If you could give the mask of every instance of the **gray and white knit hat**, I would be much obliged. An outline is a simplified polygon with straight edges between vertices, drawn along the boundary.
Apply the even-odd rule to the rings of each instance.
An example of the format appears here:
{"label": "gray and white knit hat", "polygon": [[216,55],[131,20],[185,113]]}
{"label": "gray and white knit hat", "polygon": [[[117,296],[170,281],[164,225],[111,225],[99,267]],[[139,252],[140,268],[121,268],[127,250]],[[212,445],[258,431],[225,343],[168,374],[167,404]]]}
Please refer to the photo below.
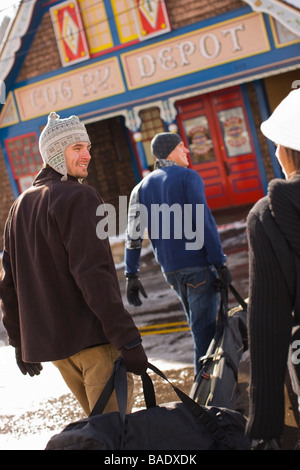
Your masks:
{"label": "gray and white knit hat", "polygon": [[169,155],[174,149],[183,139],[176,133],[168,132],[163,132],[165,133],[160,133],[155,136],[152,140],[150,145],[152,154],[158,159],[166,159]]}
{"label": "gray and white knit hat", "polygon": [[67,180],[67,169],[65,157],[65,151],[68,146],[76,142],[88,142],[90,145],[90,139],[88,135],[84,124],[80,122],[79,118],[77,116],[73,115],[68,118],[62,119],[55,112],[51,112],[48,117],[48,122],[41,134],[39,140],[39,148],[43,161],[63,176],[62,180]]}

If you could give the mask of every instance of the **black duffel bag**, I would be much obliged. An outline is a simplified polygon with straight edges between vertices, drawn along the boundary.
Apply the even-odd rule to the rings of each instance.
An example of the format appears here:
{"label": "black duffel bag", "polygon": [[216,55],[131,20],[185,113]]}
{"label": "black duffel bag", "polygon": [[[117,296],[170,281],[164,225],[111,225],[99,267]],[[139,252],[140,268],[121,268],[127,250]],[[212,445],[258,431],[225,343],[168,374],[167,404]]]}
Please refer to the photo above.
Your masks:
{"label": "black duffel bag", "polygon": [[234,409],[234,404],[236,397],[236,389],[238,381],[238,370],[240,361],[243,354],[248,348],[247,333],[247,303],[241,297],[231,284],[230,289],[240,304],[240,306],[232,308],[228,313],[227,289],[221,287],[221,299],[219,308],[216,332],[208,348],[206,355],[199,359],[199,371],[196,376],[189,395],[194,400],[201,405],[223,407],[230,409]]}
{"label": "black duffel bag", "polygon": [[[164,374],[152,364],[148,363],[148,368],[167,381],[179,397],[180,401],[156,405],[155,394],[152,380],[147,373],[142,377],[146,408],[126,415],[127,389],[126,369],[123,361],[120,357],[116,362],[111,376],[89,417],[70,424],[60,433],[52,437],[47,444],[46,450],[234,450],[246,450],[250,449],[248,440],[244,433],[246,421],[244,417],[236,411],[214,407],[205,407],[198,404],[182,391],[170,383]],[[118,399],[119,412],[102,413],[114,388]]]}

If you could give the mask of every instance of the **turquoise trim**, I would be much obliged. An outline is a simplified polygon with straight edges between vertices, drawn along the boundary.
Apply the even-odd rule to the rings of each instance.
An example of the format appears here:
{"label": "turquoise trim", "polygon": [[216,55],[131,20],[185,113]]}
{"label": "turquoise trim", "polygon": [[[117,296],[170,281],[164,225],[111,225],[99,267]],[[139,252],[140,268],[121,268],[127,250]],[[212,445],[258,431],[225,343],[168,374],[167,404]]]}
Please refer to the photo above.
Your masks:
{"label": "turquoise trim", "polygon": [[139,141],[135,143],[137,148],[138,154],[143,171],[144,170],[148,170],[148,165],[142,141]]}
{"label": "turquoise trim", "polygon": [[[263,81],[257,79],[254,83],[255,88],[259,104],[261,117],[261,123],[270,117],[270,111],[264,87]],[[269,150],[270,156],[272,163],[274,173],[274,177],[283,178],[283,174],[281,168],[275,155],[276,148],[273,142],[267,139],[267,143]]]}
{"label": "turquoise trim", "polygon": [[246,109],[247,116],[253,141],[255,154],[259,168],[263,189],[265,194],[267,193],[267,189],[268,183],[264,166],[263,159],[258,140],[257,131],[254,121],[250,104],[246,88],[246,85],[242,85],[241,88],[243,96]]}

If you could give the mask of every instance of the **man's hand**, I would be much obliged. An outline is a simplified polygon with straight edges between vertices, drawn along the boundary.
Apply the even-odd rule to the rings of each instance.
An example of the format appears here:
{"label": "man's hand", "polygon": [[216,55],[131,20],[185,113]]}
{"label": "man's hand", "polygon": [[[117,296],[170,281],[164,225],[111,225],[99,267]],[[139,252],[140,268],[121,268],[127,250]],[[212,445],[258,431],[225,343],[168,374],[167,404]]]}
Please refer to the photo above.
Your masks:
{"label": "man's hand", "polygon": [[26,375],[27,373],[32,377],[35,375],[39,375],[41,370],[43,369],[42,364],[40,363],[27,363],[22,360],[21,348],[15,348],[15,355],[17,364],[19,368],[23,375]]}
{"label": "man's hand", "polygon": [[120,349],[120,353],[124,361],[126,368],[127,372],[131,372],[137,375],[142,375],[146,372],[148,363],[148,359],[143,347],[141,343],[141,339],[140,338],[132,342],[132,344],[128,344],[124,346]]}
{"label": "man's hand", "polygon": [[230,271],[226,265],[223,265],[217,268],[217,270],[218,274],[220,279],[226,287],[229,287],[232,281],[232,276],[230,272]]}
{"label": "man's hand", "polygon": [[126,276],[126,292],[128,303],[131,305],[138,306],[142,305],[142,302],[140,298],[139,293],[141,293],[147,299],[147,295],[141,283],[137,274],[131,274]]}

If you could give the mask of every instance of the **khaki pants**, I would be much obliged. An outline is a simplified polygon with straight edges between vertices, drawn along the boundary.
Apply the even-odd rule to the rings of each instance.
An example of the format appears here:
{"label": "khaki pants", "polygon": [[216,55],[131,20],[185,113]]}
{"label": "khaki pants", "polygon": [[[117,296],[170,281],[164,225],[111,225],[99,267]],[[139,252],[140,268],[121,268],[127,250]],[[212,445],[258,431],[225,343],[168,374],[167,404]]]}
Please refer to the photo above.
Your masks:
{"label": "khaki pants", "polygon": [[[106,384],[111,374],[115,360],[119,357],[119,351],[111,344],[106,344],[85,349],[68,358],[52,362],[59,370],[64,380],[74,395],[87,415],[89,415]],[[131,412],[133,401],[133,389],[134,383],[132,373],[127,373],[128,392],[127,409],[127,413]],[[109,412],[118,411],[118,406],[115,393],[114,391],[104,411]]]}

